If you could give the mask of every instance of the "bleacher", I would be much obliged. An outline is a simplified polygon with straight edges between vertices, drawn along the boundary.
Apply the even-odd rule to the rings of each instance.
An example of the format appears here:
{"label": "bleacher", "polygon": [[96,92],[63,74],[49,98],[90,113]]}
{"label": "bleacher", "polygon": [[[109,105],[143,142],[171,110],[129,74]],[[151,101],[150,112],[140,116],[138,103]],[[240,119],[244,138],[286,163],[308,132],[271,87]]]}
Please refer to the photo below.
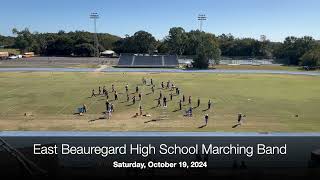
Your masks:
{"label": "bleacher", "polygon": [[121,55],[118,63],[118,66],[127,66],[132,64],[133,58],[131,55]]}
{"label": "bleacher", "polygon": [[167,68],[171,67],[173,68],[178,66],[178,59],[176,55],[145,55],[125,54],[121,54],[119,60],[117,67],[148,67]]}
{"label": "bleacher", "polygon": [[161,56],[135,56],[135,60],[133,65],[136,66],[162,66],[162,60]]}
{"label": "bleacher", "polygon": [[164,65],[167,66],[177,66],[178,64],[178,57],[175,55],[170,55],[168,56],[164,56],[165,62],[164,60]]}

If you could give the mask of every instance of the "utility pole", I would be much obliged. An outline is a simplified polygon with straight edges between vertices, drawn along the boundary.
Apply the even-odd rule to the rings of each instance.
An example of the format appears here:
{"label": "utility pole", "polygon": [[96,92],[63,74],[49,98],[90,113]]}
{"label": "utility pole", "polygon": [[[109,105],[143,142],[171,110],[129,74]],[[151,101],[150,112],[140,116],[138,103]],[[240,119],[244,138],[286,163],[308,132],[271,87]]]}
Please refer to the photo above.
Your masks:
{"label": "utility pole", "polygon": [[95,55],[97,57],[99,57],[99,44],[97,34],[96,24],[96,20],[100,18],[99,17],[98,13],[91,13],[90,15],[90,19],[93,19],[94,21],[94,39]]}
{"label": "utility pole", "polygon": [[207,20],[207,18],[205,14],[199,14],[198,16],[198,20],[200,23],[200,29],[198,29],[202,32],[203,21]]}

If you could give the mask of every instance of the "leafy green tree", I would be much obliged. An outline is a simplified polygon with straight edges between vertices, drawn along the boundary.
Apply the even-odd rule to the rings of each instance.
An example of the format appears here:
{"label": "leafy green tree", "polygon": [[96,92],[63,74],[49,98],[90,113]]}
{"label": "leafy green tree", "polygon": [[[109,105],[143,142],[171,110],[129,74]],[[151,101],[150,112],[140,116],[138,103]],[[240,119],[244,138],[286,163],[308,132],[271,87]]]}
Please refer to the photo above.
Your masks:
{"label": "leafy green tree", "polygon": [[261,36],[260,41],[252,38],[236,38],[230,34],[223,34],[219,36],[218,37],[219,46],[222,52],[222,56],[241,57],[247,58],[248,57],[257,57],[270,58],[273,56],[273,52],[271,48],[271,42],[263,35]]}
{"label": "leafy green tree", "polygon": [[165,39],[166,43],[168,46],[170,53],[179,54],[177,55],[182,55],[184,52],[186,45],[188,36],[187,35],[185,31],[182,27],[174,27],[169,30],[169,36]]}
{"label": "leafy green tree", "polygon": [[301,59],[301,63],[299,63],[303,66],[309,66],[311,67],[320,66],[320,46],[319,46],[317,47],[316,47],[310,50],[303,55],[300,59]]}
{"label": "leafy green tree", "polygon": [[115,44],[114,42],[115,47],[115,51],[118,53],[151,53],[155,50],[156,50],[157,41],[156,40],[150,33],[143,31],[138,31],[132,36],[128,36],[123,39],[118,40]]}
{"label": "leafy green tree", "polygon": [[199,46],[202,39],[202,34],[205,32],[200,32],[199,30],[195,31],[193,30],[189,32],[188,31],[187,36],[188,36],[186,46],[185,53],[183,54],[188,55],[196,55],[197,53],[197,49]]}
{"label": "leafy green tree", "polygon": [[13,34],[17,36],[15,42],[14,46],[20,50],[21,52],[30,51],[32,50],[32,46],[35,46],[34,41],[32,34],[29,30],[28,28],[23,29],[25,30],[19,31],[15,28],[12,30]]}
{"label": "leafy green tree", "polygon": [[260,43],[260,49],[259,47],[260,55],[263,57],[269,59],[271,59],[273,56],[272,43],[271,45],[270,39],[269,41],[265,35],[261,35],[259,43]]}
{"label": "leafy green tree", "polygon": [[0,48],[3,47],[8,47],[10,48],[14,46],[14,44],[15,38],[13,37],[8,36],[4,36],[0,35]]}
{"label": "leafy green tree", "polygon": [[[88,43],[89,44],[93,44],[93,34],[89,32],[82,31],[68,32],[61,30],[57,33],[36,33],[38,32],[31,33],[27,28],[19,32],[16,28],[12,30],[15,35],[13,47],[18,48],[23,51],[33,51],[37,54],[46,55],[54,55],[61,56],[65,55],[67,56],[72,54],[75,46],[84,44]],[[99,47],[100,51],[107,49],[113,49],[113,43],[120,39],[119,37],[115,36],[105,33],[98,33],[99,43]],[[1,44],[1,38],[0,41]]]}
{"label": "leafy green tree", "polygon": [[277,58],[284,59],[285,59],[287,64],[290,65],[299,65],[300,63],[300,59],[304,54],[316,46],[316,42],[313,38],[309,36],[305,36],[301,38],[293,37],[295,36],[289,36],[291,37],[287,37],[279,49],[278,49],[276,54]]}
{"label": "leafy green tree", "polygon": [[114,48],[113,43],[120,39],[119,37],[106,33],[100,33],[98,34],[99,44],[100,44],[102,48],[100,49],[112,49]]}
{"label": "leafy green tree", "polygon": [[156,48],[156,39],[150,33],[143,31],[138,31],[132,36],[133,46],[136,53],[152,53]]}
{"label": "leafy green tree", "polygon": [[94,56],[95,50],[95,49],[92,44],[86,43],[82,43],[84,44],[79,44],[75,46],[74,50],[74,54],[77,56],[90,57]]}
{"label": "leafy green tree", "polygon": [[115,42],[113,45],[115,47],[114,50],[115,52],[119,54],[122,53],[136,53],[136,48],[134,44],[133,38],[129,36],[126,36],[126,37]]}
{"label": "leafy green tree", "polygon": [[157,49],[159,53],[166,54],[170,52],[170,49],[167,41],[159,41],[157,44]]}
{"label": "leafy green tree", "polygon": [[218,37],[219,47],[221,50],[221,55],[224,56],[231,56],[231,52],[233,47],[235,43],[234,44],[235,40],[235,37],[231,34],[223,34],[219,36]]}
{"label": "leafy green tree", "polygon": [[194,37],[194,40],[198,41],[193,43],[194,44],[196,44],[196,56],[193,60],[193,65],[195,68],[204,69],[208,68],[210,59],[215,61],[215,64],[219,64],[219,60],[220,58],[221,52],[218,46],[218,43],[214,35],[212,34],[201,32],[199,33],[195,33],[199,35],[199,37]]}
{"label": "leafy green tree", "polygon": [[51,41],[48,42],[47,51],[46,50],[46,55],[50,55],[65,56],[70,56],[73,52],[73,43],[72,39],[66,36],[62,35],[59,35],[55,40]]}

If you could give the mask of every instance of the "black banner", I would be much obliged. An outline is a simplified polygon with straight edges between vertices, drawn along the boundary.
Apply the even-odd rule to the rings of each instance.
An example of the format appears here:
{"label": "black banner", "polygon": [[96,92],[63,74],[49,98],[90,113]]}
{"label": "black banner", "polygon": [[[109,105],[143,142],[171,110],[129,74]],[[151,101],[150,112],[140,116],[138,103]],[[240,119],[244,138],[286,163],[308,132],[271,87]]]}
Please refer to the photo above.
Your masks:
{"label": "black banner", "polygon": [[206,176],[244,179],[264,179],[284,177],[316,179],[320,177],[320,136],[312,134],[277,135],[263,134],[251,135],[245,134],[219,135],[212,133],[184,133],[180,134],[168,133],[140,133],[130,134],[122,133],[92,134],[84,133],[74,134],[66,132],[63,134],[47,133],[39,137],[39,133],[20,135],[1,135],[0,165],[3,176],[14,177],[43,177],[55,179],[60,178],[85,178],[100,178],[142,176],[148,177],[179,176]]}

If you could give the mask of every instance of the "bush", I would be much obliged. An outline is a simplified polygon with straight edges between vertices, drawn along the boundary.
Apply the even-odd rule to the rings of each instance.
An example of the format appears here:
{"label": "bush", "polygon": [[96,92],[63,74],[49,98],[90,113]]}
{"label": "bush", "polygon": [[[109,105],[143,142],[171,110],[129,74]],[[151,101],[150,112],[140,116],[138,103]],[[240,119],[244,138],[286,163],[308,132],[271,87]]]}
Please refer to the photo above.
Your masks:
{"label": "bush", "polygon": [[76,45],[74,49],[74,55],[79,56],[87,57],[90,56],[94,56],[95,50],[95,48],[93,47],[94,46],[88,43],[84,43],[82,44]]}
{"label": "bush", "polygon": [[304,54],[301,58],[301,65],[304,66],[309,66],[311,67],[320,66],[320,47],[319,47],[312,49]]}

